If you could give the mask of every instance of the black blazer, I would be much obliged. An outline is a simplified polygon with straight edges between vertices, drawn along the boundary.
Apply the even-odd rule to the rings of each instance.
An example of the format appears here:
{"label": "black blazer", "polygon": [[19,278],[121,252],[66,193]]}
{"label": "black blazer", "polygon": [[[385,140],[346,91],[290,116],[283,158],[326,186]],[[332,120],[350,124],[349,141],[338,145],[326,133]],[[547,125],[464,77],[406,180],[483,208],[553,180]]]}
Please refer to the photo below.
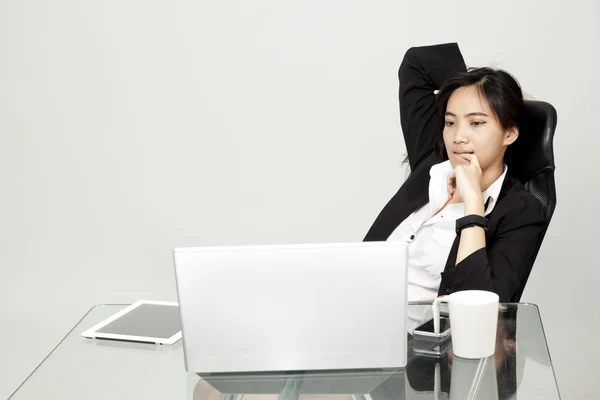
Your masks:
{"label": "black blazer", "polygon": [[[401,125],[406,145],[411,173],[408,178],[379,214],[365,237],[364,241],[386,241],[393,231],[412,213],[428,203],[429,172],[431,167],[445,159],[434,151],[434,142],[442,132],[444,119],[436,111],[434,90],[439,89],[443,82],[455,72],[467,70],[457,43],[439,45],[412,48],[407,51],[399,69],[399,96]],[[439,291],[440,295],[462,290],[473,289],[489,290],[498,294],[501,302],[510,302],[531,269],[536,246],[545,226],[545,220],[542,205],[515,179],[511,177],[509,170],[503,183],[499,197],[493,210],[488,216],[489,228],[486,232],[486,247],[471,254],[457,265],[456,259],[460,236],[455,239],[443,272]]]}

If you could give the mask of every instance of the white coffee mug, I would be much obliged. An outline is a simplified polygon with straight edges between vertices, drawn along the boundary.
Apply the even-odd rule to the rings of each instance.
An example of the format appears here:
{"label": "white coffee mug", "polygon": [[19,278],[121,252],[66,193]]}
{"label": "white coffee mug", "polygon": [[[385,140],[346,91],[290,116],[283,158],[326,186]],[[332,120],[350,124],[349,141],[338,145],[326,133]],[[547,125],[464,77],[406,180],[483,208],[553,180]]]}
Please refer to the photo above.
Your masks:
{"label": "white coffee mug", "polygon": [[454,356],[470,359],[483,358],[493,355],[495,350],[498,316],[499,297],[496,293],[478,290],[468,290],[457,292],[437,298],[433,303],[434,331],[439,334],[440,324],[440,303],[448,303],[451,329],[451,337]]}

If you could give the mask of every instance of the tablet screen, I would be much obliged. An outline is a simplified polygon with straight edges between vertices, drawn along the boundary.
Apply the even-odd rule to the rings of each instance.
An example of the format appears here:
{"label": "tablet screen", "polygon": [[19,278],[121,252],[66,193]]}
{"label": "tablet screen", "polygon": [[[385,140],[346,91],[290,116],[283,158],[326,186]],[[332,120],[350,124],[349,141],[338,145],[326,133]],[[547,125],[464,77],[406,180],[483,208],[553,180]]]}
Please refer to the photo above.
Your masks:
{"label": "tablet screen", "polygon": [[112,334],[147,337],[158,338],[169,338],[178,333],[181,329],[179,307],[175,306],[151,304],[142,304],[129,312],[101,328],[97,330],[97,334]]}

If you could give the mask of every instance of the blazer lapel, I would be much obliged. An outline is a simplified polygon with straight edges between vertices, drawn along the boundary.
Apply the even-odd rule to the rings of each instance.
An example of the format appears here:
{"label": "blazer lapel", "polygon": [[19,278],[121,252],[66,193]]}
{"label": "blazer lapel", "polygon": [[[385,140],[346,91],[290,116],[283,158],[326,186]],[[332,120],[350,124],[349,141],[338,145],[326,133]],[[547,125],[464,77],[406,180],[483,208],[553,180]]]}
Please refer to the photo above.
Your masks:
{"label": "blazer lapel", "polygon": [[432,166],[440,161],[435,155],[431,154],[422,161],[382,210],[365,237],[364,241],[385,241],[402,222],[418,209],[428,203],[429,199],[429,187],[430,177],[429,173]]}

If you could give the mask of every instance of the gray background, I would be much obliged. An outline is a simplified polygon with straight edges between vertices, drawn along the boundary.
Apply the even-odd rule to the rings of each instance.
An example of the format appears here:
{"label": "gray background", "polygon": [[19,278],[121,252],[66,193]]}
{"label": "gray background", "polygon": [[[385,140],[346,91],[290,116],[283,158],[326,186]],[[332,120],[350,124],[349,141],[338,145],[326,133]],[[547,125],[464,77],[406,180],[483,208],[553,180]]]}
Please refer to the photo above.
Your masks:
{"label": "gray background", "polygon": [[599,110],[600,6],[596,1],[417,1],[313,0],[195,1],[118,0],[100,2],[23,0],[0,2],[0,244],[0,375],[0,397],[7,397],[94,303],[131,302],[140,299],[175,300],[171,249],[176,246],[343,241],[360,241],[375,217],[406,176],[401,163],[405,153],[397,112],[397,68],[407,47],[458,40],[468,64],[503,67],[516,75],[527,91],[554,104],[560,113],[556,144],[558,207],[523,300],[539,304],[564,399],[593,398],[600,350],[597,340],[600,318],[592,301],[600,276],[597,261],[597,160],[600,138],[595,117]]}

